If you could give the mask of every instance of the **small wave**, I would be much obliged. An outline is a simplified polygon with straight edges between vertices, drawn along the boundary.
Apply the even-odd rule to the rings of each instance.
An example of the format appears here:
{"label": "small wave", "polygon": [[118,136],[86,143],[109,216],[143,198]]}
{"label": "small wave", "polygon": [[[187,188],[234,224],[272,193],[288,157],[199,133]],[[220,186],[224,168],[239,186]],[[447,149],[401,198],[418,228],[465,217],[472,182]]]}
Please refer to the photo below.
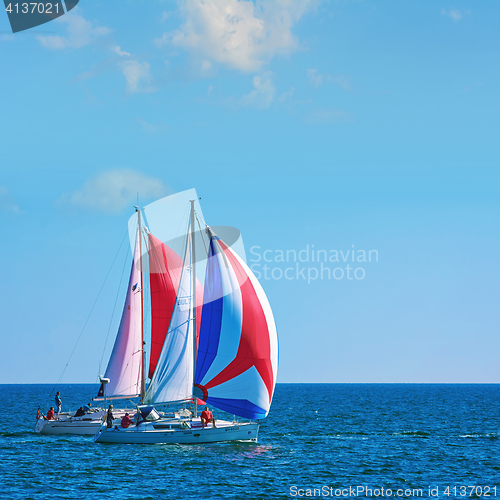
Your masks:
{"label": "small wave", "polygon": [[391,435],[398,436],[408,436],[425,437],[429,437],[431,434],[429,432],[423,431],[405,431],[401,432],[396,432]]}
{"label": "small wave", "polygon": [[0,437],[24,437],[29,436],[33,437],[36,436],[40,436],[40,434],[38,434],[32,431],[3,431],[5,432],[0,432]]}
{"label": "small wave", "polygon": [[460,435],[461,438],[485,438],[495,440],[499,438],[499,434],[497,433],[487,433],[483,434],[477,433],[471,433],[473,434],[468,434]]}

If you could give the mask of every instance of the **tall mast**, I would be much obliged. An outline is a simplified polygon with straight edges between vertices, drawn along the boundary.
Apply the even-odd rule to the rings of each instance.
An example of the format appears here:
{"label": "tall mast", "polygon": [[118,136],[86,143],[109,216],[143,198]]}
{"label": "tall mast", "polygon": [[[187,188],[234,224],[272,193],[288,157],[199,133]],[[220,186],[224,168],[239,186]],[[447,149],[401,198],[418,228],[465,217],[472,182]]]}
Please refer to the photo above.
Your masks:
{"label": "tall mast", "polygon": [[[192,302],[191,300],[192,308],[193,334],[193,385],[195,380],[196,372],[197,346],[197,333],[196,310],[196,267],[195,244],[195,234],[194,211],[194,206],[195,200],[190,200],[191,206],[190,226],[191,230],[190,234],[191,240],[191,272],[192,284],[191,288],[192,292]],[[194,417],[197,417],[197,398],[194,392],[194,384],[193,386]]]}
{"label": "tall mast", "polygon": [[141,304],[141,338],[142,352],[141,375],[141,383],[140,402],[142,403],[144,399],[145,393],[145,369],[146,361],[145,357],[144,340],[144,304],[143,281],[142,242],[141,219],[141,212],[138,206],[134,206],[138,215],[138,225],[139,245],[140,267],[140,272],[141,280],[140,284]]}

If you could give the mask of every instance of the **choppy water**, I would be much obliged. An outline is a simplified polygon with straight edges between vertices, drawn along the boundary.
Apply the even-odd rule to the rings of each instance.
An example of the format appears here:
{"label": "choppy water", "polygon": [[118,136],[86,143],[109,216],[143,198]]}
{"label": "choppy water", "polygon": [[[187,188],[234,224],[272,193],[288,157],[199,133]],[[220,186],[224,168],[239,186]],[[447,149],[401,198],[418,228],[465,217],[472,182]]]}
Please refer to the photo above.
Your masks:
{"label": "choppy water", "polygon": [[[0,434],[0,497],[16,499],[68,498],[119,499],[207,499],[216,498],[239,499],[280,498],[305,496],[348,498],[367,498],[389,498],[387,488],[391,489],[393,499],[401,489],[401,498],[415,498],[417,493],[404,490],[421,489],[423,498],[429,498],[429,487],[439,488],[437,498],[500,498],[500,385],[282,384],[278,384],[269,418],[261,427],[258,444],[168,445],[95,445],[90,437],[68,436],[42,436],[33,432],[37,405],[45,402],[45,409],[53,403],[47,397],[53,387],[41,385],[1,385],[0,417],[2,426]],[[96,392],[96,385],[60,385],[64,409],[75,409],[89,400]],[[460,490],[460,486],[482,486],[484,490],[474,489]],[[372,495],[356,490],[358,486],[372,489]]]}

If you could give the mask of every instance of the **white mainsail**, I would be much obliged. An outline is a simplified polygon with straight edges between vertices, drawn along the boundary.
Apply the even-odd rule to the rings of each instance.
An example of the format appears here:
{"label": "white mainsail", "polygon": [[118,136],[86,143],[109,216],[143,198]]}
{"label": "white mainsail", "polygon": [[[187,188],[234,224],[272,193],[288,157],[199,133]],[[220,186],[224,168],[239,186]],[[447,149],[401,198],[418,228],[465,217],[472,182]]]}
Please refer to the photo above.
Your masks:
{"label": "white mainsail", "polygon": [[[130,397],[139,395],[141,391],[143,362],[142,329],[142,286],[140,266],[140,230],[138,226],[131,272],[123,311],[119,328],[115,342],[104,377],[110,380],[106,388],[107,397],[119,396]],[[101,397],[105,394],[102,384],[97,397]]]}
{"label": "white mainsail", "polygon": [[194,326],[192,310],[193,295],[192,286],[191,249],[191,238],[188,238],[181,277],[176,300],[169,327],[161,353],[151,382],[148,387],[144,401],[146,403],[161,403],[185,400],[191,397],[193,392],[193,368],[194,358],[193,347]]}

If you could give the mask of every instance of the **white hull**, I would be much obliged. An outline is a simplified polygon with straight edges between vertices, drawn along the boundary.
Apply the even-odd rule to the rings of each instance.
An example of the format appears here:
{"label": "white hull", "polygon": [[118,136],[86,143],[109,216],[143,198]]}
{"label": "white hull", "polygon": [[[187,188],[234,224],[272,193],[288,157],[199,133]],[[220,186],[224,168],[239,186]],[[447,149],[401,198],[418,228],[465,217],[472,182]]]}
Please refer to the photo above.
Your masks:
{"label": "white hull", "polygon": [[[79,417],[73,417],[68,414],[61,414],[58,419],[52,420],[46,420],[42,418],[37,419],[34,431],[42,434],[62,434],[85,435],[94,435],[100,430],[102,423],[102,419],[105,415],[107,411],[98,411]],[[115,410],[114,415],[116,418],[114,422],[116,425],[120,425],[120,420],[126,411],[132,414],[134,410]]]}
{"label": "white hull", "polygon": [[236,441],[246,441],[257,442],[259,424],[248,422],[235,422],[217,421],[215,428],[210,424],[206,427],[181,428],[165,429],[166,425],[158,421],[145,423],[125,429],[119,427],[109,429],[103,425],[99,433],[95,435],[94,440],[97,443],[155,444],[194,444]]}

